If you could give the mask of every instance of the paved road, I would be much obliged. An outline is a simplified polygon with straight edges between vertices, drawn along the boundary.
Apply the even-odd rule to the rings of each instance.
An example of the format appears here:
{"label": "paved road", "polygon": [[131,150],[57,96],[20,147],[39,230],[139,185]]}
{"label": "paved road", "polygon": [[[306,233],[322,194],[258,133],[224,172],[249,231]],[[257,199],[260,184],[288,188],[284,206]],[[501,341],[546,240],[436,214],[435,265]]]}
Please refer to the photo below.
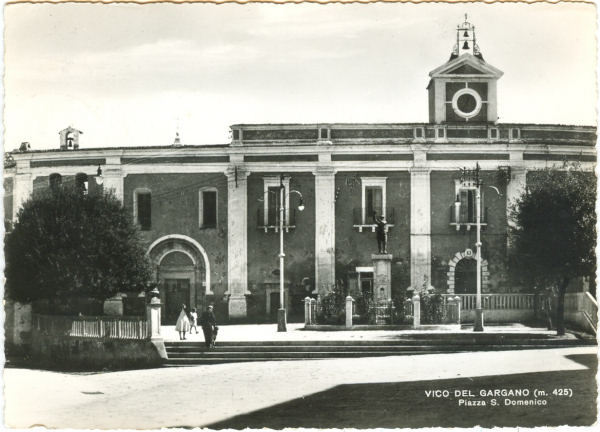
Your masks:
{"label": "paved road", "polygon": [[[595,404],[595,386],[589,358],[595,359],[596,346],[554,349],[345,359],[243,363],[155,369],[87,374],[83,373],[63,373],[13,368],[5,369],[5,422],[9,427],[20,428],[42,425],[51,428],[152,428],[186,426],[238,427],[246,421],[254,427],[311,426],[333,427],[339,425],[403,427],[410,424],[410,413],[400,407],[408,406],[435,414],[437,401],[425,398],[423,389],[436,389],[438,379],[442,389],[466,382],[480,382],[483,387],[492,383],[478,380],[496,380],[495,389],[504,378],[517,377],[516,385],[529,386],[527,380],[516,374],[526,374],[554,386],[566,386],[568,382],[561,382],[562,374],[586,374],[583,382],[589,384],[593,390],[576,390],[575,398],[570,400],[580,406]],[[474,408],[457,408],[457,400],[445,400],[446,408],[456,413],[459,420],[470,419]],[[354,399],[335,405],[333,390],[341,388],[353,390],[341,393]],[[549,398],[549,412],[559,412],[564,399]],[[378,408],[377,399],[381,393],[397,410]],[[362,408],[355,415],[346,408],[353,403]],[[391,386],[411,385],[411,394]],[[580,425],[589,422],[589,412],[585,418],[577,418]],[[370,393],[373,400],[367,404],[361,398]],[[276,417],[283,423],[269,423],[268,419]],[[533,412],[538,408],[529,408],[523,415]],[[323,419],[315,426],[314,421],[317,417]],[[577,360],[586,357],[589,364]],[[322,406],[329,401],[333,402],[330,407]],[[564,411],[574,411],[565,404]]]}

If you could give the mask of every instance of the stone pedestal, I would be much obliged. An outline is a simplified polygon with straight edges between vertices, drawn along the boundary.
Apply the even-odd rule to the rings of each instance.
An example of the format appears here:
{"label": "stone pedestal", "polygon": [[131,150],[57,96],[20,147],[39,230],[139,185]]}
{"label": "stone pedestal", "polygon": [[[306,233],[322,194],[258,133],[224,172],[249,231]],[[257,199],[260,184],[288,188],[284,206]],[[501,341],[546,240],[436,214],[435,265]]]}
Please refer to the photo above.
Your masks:
{"label": "stone pedestal", "polygon": [[123,295],[118,294],[104,301],[103,306],[103,311],[104,315],[123,316]]}
{"label": "stone pedestal", "polygon": [[391,268],[392,254],[372,254],[374,283],[373,288],[373,296],[375,301],[386,300],[391,299]]}
{"label": "stone pedestal", "polygon": [[150,339],[162,339],[161,332],[161,305],[160,298],[154,297],[147,306],[147,316],[148,334],[150,337]]}

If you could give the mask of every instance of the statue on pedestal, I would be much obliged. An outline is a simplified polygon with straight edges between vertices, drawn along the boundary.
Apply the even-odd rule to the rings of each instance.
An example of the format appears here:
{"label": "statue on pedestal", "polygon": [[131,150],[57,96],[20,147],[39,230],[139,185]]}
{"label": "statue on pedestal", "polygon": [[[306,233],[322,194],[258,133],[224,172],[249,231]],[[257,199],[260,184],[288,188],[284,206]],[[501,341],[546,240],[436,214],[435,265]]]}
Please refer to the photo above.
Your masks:
{"label": "statue on pedestal", "polygon": [[387,228],[386,230],[387,222],[383,215],[379,216],[374,213],[374,217],[376,225],[376,230],[378,246],[378,251],[381,255],[387,253]]}

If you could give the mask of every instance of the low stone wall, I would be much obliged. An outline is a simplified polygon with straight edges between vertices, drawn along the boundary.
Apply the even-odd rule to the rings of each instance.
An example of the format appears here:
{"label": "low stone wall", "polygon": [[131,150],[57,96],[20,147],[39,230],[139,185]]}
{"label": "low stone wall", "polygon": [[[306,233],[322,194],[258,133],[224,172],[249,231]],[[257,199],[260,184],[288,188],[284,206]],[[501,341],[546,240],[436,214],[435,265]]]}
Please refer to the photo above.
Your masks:
{"label": "low stone wall", "polygon": [[85,338],[33,332],[30,350],[31,358],[42,364],[54,367],[74,369],[98,369],[107,368],[111,369],[156,367],[161,365],[166,357],[166,351],[162,340],[132,340],[93,338]]}

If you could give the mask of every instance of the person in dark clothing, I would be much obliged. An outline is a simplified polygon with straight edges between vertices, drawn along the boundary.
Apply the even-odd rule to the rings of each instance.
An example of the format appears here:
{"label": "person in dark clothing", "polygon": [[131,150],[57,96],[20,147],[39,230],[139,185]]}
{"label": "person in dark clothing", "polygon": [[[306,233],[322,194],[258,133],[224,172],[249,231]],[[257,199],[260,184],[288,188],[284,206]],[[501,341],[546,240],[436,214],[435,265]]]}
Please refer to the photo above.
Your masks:
{"label": "person in dark clothing", "polygon": [[373,214],[376,225],[376,230],[378,246],[378,251],[380,254],[387,253],[387,230],[386,228],[387,222],[384,216],[380,216]]}
{"label": "person in dark clothing", "polygon": [[214,338],[216,335],[217,326],[216,325],[216,320],[215,316],[213,312],[213,306],[209,305],[206,310],[202,315],[201,320],[201,324],[204,335],[205,340],[205,344],[207,348],[214,348]]}

